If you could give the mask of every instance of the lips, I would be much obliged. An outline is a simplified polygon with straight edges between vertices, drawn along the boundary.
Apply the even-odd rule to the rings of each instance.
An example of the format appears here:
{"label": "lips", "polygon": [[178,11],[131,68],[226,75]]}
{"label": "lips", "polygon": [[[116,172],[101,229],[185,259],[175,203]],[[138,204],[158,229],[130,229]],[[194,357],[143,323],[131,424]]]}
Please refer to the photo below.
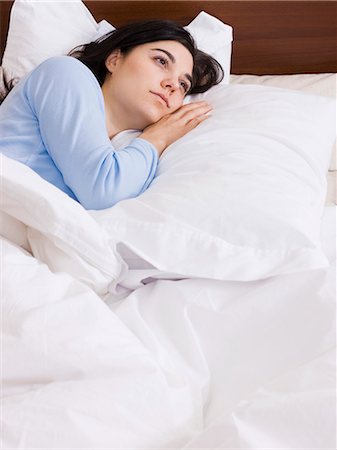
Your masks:
{"label": "lips", "polygon": [[151,91],[149,91],[153,94],[161,98],[166,104],[167,108],[171,107],[169,105],[168,99],[162,94]]}

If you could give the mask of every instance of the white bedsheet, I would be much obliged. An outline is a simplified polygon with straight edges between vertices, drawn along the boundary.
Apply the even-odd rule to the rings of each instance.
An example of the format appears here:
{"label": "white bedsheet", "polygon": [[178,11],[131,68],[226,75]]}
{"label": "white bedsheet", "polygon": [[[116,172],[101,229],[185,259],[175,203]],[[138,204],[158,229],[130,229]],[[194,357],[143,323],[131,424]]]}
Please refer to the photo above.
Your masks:
{"label": "white bedsheet", "polygon": [[205,279],[151,280],[120,299],[115,294],[100,297],[89,285],[74,278],[73,273],[52,270],[10,239],[2,239],[2,351],[2,448],[86,449],[162,449],[166,448],[243,449],[280,448],[335,449],[335,283],[335,206],[325,207],[322,225],[323,246],[331,264],[329,268],[249,282],[214,281]]}

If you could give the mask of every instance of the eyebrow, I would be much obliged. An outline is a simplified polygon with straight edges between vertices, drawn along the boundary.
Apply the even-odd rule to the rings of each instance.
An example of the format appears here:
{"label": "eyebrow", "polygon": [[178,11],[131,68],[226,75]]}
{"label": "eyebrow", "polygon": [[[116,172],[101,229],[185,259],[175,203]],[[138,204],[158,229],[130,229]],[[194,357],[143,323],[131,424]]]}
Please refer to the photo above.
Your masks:
{"label": "eyebrow", "polygon": [[[160,51],[163,52],[168,56],[172,63],[175,63],[176,61],[175,57],[168,51],[164,49],[158,48],[154,48],[150,50]],[[184,75],[190,83],[192,87],[192,76],[187,73],[184,74]]]}

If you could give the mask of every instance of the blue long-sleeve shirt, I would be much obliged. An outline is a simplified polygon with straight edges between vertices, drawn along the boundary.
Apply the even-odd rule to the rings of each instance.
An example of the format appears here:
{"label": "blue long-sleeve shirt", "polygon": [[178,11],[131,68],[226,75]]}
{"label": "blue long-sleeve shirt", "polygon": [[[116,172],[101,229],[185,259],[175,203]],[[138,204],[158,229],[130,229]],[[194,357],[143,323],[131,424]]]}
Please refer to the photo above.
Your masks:
{"label": "blue long-sleeve shirt", "polygon": [[146,140],[136,138],[122,150],[115,151],[107,133],[102,90],[95,76],[83,63],[72,57],[61,56],[50,58],[42,63],[16,85],[0,106],[0,152],[29,166],[42,177],[62,190],[79,202],[87,209],[106,209],[121,200],[134,197],[145,191],[154,177],[158,161],[158,154],[154,146]]}

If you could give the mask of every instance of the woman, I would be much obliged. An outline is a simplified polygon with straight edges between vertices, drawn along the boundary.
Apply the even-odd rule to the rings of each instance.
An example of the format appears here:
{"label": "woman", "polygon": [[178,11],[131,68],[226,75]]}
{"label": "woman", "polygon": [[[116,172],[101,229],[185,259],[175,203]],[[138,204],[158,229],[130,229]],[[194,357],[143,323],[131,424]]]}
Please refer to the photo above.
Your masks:
{"label": "woman", "polygon": [[[75,49],[67,56],[54,57],[46,60],[20,81],[0,106],[0,152],[27,165],[41,176],[65,192],[88,209],[102,209],[110,207],[120,200],[137,196],[146,189],[154,178],[159,157],[166,147],[193,129],[206,118],[211,109],[204,101],[183,105],[183,100],[187,93],[203,92],[221,81],[223,74],[221,67],[213,58],[198,50],[188,32],[174,22],[155,20],[126,25],[94,42]],[[143,130],[141,134],[122,150],[115,151],[110,141],[113,136],[125,129]]]}

